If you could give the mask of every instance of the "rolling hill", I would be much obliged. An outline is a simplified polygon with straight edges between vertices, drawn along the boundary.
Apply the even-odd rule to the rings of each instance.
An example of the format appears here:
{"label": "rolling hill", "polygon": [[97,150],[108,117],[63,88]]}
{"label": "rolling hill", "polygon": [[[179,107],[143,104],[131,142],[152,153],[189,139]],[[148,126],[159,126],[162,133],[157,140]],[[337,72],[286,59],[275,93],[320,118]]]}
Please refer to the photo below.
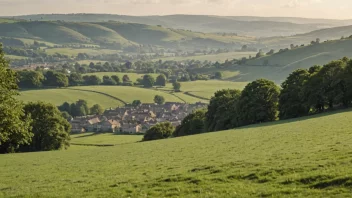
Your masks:
{"label": "rolling hill", "polygon": [[177,15],[155,16],[130,16],[122,15],[100,14],[44,14],[38,15],[17,16],[14,18],[19,19],[45,21],[56,21],[58,20],[70,22],[97,22],[118,21],[128,23],[136,23],[152,25],[161,25],[169,28],[182,29],[203,32],[226,32],[237,33],[241,35],[248,35],[260,37],[275,36],[287,36],[304,33],[324,28],[348,25],[352,25],[352,20],[311,19],[282,17],[264,17],[242,16],[221,16],[199,15]]}
{"label": "rolling hill", "polygon": [[29,39],[59,44],[93,44],[123,47],[145,45],[153,45],[176,48],[182,47],[203,49],[208,47],[213,48],[234,47],[239,48],[244,44],[255,43],[255,38],[251,37],[242,37],[231,34],[223,34],[203,33],[167,28],[160,26],[155,26],[132,23],[110,22],[91,23],[83,22],[40,21],[33,21],[29,22],[0,23],[0,37],[6,37],[18,39]]}
{"label": "rolling hill", "polygon": [[80,146],[72,146],[66,151],[61,151],[0,155],[0,196],[5,197],[13,196],[18,197],[94,197],[163,197],[351,197],[352,171],[350,165],[352,158],[351,146],[352,142],[351,122],[352,116],[352,111],[343,111],[290,120],[249,126],[234,130],[156,141],[140,143],[134,143],[137,139],[114,135],[104,135],[73,137],[72,141],[90,144],[102,144],[105,140],[112,144],[127,143],[108,147]]}

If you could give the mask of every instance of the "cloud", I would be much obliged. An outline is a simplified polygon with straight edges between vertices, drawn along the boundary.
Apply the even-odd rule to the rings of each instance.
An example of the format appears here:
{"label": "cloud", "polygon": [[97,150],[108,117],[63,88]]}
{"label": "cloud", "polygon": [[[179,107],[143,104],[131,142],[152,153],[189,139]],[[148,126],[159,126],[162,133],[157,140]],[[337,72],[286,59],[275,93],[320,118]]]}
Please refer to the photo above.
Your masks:
{"label": "cloud", "polygon": [[297,8],[305,6],[308,6],[312,4],[322,3],[324,1],[322,0],[289,0],[287,3],[282,6],[282,7],[289,8]]}

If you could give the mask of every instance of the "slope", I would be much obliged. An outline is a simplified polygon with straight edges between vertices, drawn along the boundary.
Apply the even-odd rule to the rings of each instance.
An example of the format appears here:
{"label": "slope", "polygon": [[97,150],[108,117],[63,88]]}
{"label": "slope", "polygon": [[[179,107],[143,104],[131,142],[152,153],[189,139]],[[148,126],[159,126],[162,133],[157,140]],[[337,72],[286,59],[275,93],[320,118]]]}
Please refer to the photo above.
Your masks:
{"label": "slope", "polygon": [[351,146],[352,142],[352,134],[351,127],[352,111],[347,111],[320,115],[305,118],[251,126],[235,130],[151,142],[126,144],[113,147],[99,148],[90,147],[56,152],[45,152],[5,155],[0,156],[1,179],[0,184],[0,196],[33,197],[49,197],[53,196],[66,197],[139,197],[143,196],[154,197],[331,197],[351,197],[350,191],[352,184],[352,170],[350,165],[352,158]]}

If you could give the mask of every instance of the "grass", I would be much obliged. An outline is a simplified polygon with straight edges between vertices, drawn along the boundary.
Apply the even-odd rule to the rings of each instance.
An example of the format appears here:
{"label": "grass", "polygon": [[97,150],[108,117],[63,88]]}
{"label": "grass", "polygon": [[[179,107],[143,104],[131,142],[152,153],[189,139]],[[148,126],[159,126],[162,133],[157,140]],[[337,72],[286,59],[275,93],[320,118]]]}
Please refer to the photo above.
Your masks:
{"label": "grass", "polygon": [[352,175],[351,163],[352,159],[351,145],[352,141],[351,121],[352,111],[343,111],[292,120],[249,126],[240,129],[151,142],[126,144],[112,147],[75,147],[66,151],[43,152],[33,153],[4,155],[0,155],[0,196],[5,197],[159,197],[351,197]]}
{"label": "grass", "polygon": [[101,49],[85,48],[79,48],[81,49],[73,48],[53,48],[49,49],[46,49],[46,52],[50,55],[54,55],[52,54],[59,53],[65,55],[72,56],[76,56],[80,53],[86,53],[93,56],[105,54],[117,54],[121,52],[120,50]]}
{"label": "grass", "polygon": [[226,81],[211,80],[207,81],[203,81],[185,82],[181,82],[181,91],[185,94],[189,94],[198,97],[209,99],[213,96],[216,91],[224,89],[237,89],[242,90],[247,84],[247,82],[234,82]]}
{"label": "grass", "polygon": [[45,89],[41,90],[35,90],[21,91],[19,98],[25,102],[29,102],[42,101],[46,102],[51,103],[58,106],[66,102],[72,103],[77,101],[82,98],[88,102],[89,106],[93,106],[95,104],[99,104],[105,109],[112,107],[115,108],[118,106],[123,106],[123,103],[117,100],[102,94],[90,92],[76,90],[68,89]]}
{"label": "grass", "polygon": [[7,58],[11,60],[15,60],[28,59],[28,57],[23,56],[9,55],[5,55],[5,58]]}
{"label": "grass", "polygon": [[217,62],[215,61],[221,62],[225,62],[226,60],[239,59],[243,58],[244,57],[255,56],[256,53],[254,52],[227,52],[229,53],[225,53],[206,55],[191,56],[185,57],[169,57],[157,59],[154,60],[156,60],[171,61],[169,60],[178,61],[192,60],[207,61],[205,60],[210,61]]}
{"label": "grass", "polygon": [[167,93],[153,89],[147,89],[135,87],[111,86],[87,86],[85,87],[75,87],[75,89],[81,90],[92,91],[110,95],[114,97],[118,98],[127,103],[131,103],[135,100],[141,100],[142,103],[153,103],[153,102],[155,95],[160,95],[164,97],[165,98],[165,102],[184,102],[178,98],[177,97]]}
{"label": "grass", "polygon": [[[135,81],[139,78],[143,78],[144,74],[145,75],[147,74],[130,73],[126,73],[112,72],[99,72],[95,73],[89,73],[84,75],[95,75],[101,78],[106,75],[111,77],[113,75],[117,75],[120,79],[122,82],[122,78],[124,75],[128,75],[130,79],[133,82],[137,82]],[[156,79],[159,74],[157,74],[151,73],[153,74],[148,74],[154,77]]]}
{"label": "grass", "polygon": [[117,135],[110,133],[99,134],[89,133],[85,133],[83,134],[71,135],[71,143],[75,145],[119,145],[129,143],[133,143],[138,142],[142,140],[142,136],[134,135]]}

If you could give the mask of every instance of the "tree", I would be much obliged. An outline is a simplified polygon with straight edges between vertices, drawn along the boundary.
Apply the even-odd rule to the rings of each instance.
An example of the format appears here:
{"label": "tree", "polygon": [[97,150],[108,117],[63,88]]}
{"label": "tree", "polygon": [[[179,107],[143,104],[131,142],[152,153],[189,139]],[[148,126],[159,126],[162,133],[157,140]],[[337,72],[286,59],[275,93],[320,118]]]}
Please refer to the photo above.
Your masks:
{"label": "tree", "polygon": [[57,108],[62,112],[69,112],[67,113],[71,114],[71,105],[67,102],[65,102],[60,106]]}
{"label": "tree", "polygon": [[117,84],[116,81],[115,81],[110,77],[106,75],[104,76],[103,77],[103,85],[116,85]]}
{"label": "tree", "polygon": [[165,75],[163,74],[161,74],[157,77],[155,85],[160,86],[164,86],[162,87],[166,86],[166,82],[167,80]]}
{"label": "tree", "polygon": [[139,100],[135,100],[132,102],[132,106],[136,107],[140,105],[141,103],[141,101]]}
{"label": "tree", "polygon": [[216,71],[214,75],[215,79],[222,79],[222,75],[223,76],[221,72],[219,70],[217,73]]}
{"label": "tree", "polygon": [[117,75],[113,75],[112,77],[111,75],[111,79],[113,79],[116,83],[118,86],[121,82],[120,79]]}
{"label": "tree", "polygon": [[259,79],[247,85],[242,92],[241,96],[239,100],[238,110],[239,118],[239,125],[241,126],[258,123],[272,121],[276,120],[277,116],[278,108],[279,93],[279,89],[274,82],[264,79]]}
{"label": "tree", "polygon": [[177,127],[173,135],[176,137],[191,135],[198,134],[206,132],[205,124],[206,116],[206,110],[198,110],[194,112],[185,117],[182,121],[181,125]]}
{"label": "tree", "polygon": [[216,92],[214,96],[212,97],[208,106],[208,110],[206,114],[206,130],[210,132],[230,129],[238,126],[238,113],[237,108],[239,100],[241,95],[241,91],[237,90],[224,89]]}
{"label": "tree", "polygon": [[72,86],[77,86],[83,83],[83,79],[81,74],[77,73],[71,73],[68,79],[69,79],[69,85]]}
{"label": "tree", "polygon": [[154,102],[160,105],[165,103],[165,98],[163,96],[157,95],[154,97]]}
{"label": "tree", "polygon": [[46,86],[61,87],[67,87],[69,84],[68,78],[65,74],[52,71],[47,71],[45,75],[46,79],[44,83]]}
{"label": "tree", "polygon": [[104,109],[98,104],[93,105],[90,109],[90,114],[98,115],[102,115],[104,113]]}
{"label": "tree", "polygon": [[18,94],[17,87],[16,73],[9,68],[9,64],[5,59],[1,43],[0,44],[0,127],[0,153],[5,153],[14,152],[22,145],[28,145],[31,141],[32,136],[33,136],[30,132],[31,128],[30,125],[31,121],[30,117],[25,115],[23,109],[23,104],[15,98]]}
{"label": "tree", "polygon": [[279,98],[279,119],[285,119],[294,118],[304,116],[308,114],[310,109],[306,103],[306,99],[304,95],[304,88],[306,83],[309,79],[310,75],[308,71],[303,69],[298,69],[289,75],[289,76],[281,85],[282,89]]}
{"label": "tree", "polygon": [[99,77],[95,75],[90,75],[92,76],[84,76],[83,79],[85,84],[88,85],[97,85],[101,84],[101,79]]}
{"label": "tree", "polygon": [[42,72],[34,71],[30,71],[24,70],[18,72],[18,80],[19,78],[18,86],[21,88],[37,88],[41,87],[44,80],[44,76]]}
{"label": "tree", "polygon": [[153,86],[155,83],[155,79],[150,75],[144,75],[143,80],[143,85],[145,88],[149,88],[153,87]]}
{"label": "tree", "polygon": [[128,75],[124,75],[123,78],[123,83],[130,82],[130,79]]}
{"label": "tree", "polygon": [[23,146],[21,151],[47,151],[54,150],[65,149],[69,147],[70,135],[71,126],[65,118],[63,118],[61,113],[54,105],[47,103],[39,102],[34,103],[30,103],[26,104],[24,108],[25,114],[31,117],[33,121],[31,124],[33,136],[31,144],[28,146]]}
{"label": "tree", "polygon": [[175,92],[180,92],[181,90],[180,91],[181,87],[181,84],[178,82],[174,82],[173,84],[173,88]]}
{"label": "tree", "polygon": [[275,53],[275,51],[276,50],[272,49],[265,55],[271,55]]}
{"label": "tree", "polygon": [[169,122],[165,122],[163,123],[159,123],[151,128],[146,132],[144,136],[143,141],[149,141],[163,139],[170,138],[175,130],[175,127]]}
{"label": "tree", "polygon": [[69,121],[73,118],[72,117],[68,112],[64,111],[62,112],[61,113],[62,117],[68,121]]}

